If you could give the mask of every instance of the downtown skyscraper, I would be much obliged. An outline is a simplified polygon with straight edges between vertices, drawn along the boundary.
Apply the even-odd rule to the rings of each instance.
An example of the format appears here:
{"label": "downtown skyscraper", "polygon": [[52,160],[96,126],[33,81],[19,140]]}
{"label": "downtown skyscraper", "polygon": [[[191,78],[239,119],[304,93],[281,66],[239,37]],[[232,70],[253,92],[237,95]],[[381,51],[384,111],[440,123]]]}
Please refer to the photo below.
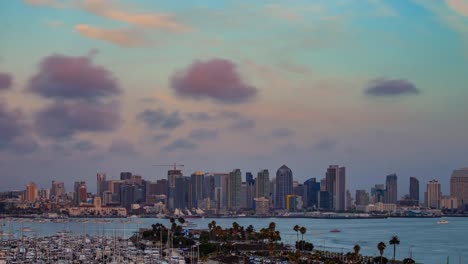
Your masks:
{"label": "downtown skyscraper", "polygon": [[386,186],[385,199],[385,203],[390,204],[396,204],[398,199],[397,194],[397,175],[395,174],[391,174],[387,176],[386,177]]}
{"label": "downtown skyscraper", "polygon": [[270,189],[269,170],[265,169],[258,172],[257,177],[255,181],[255,185],[256,189],[255,193],[255,197],[258,198],[264,197],[268,199],[270,195]]}
{"label": "downtown skyscraper", "polygon": [[419,181],[418,179],[414,177],[410,177],[409,195],[410,199],[411,199],[418,202],[416,203],[419,204]]}
{"label": "downtown skyscraper", "polygon": [[330,204],[332,210],[338,211],[342,211],[346,210],[346,171],[345,167],[340,167],[337,165],[330,165],[326,173],[325,182],[326,186],[326,190],[329,194]]}
{"label": "downtown skyscraper", "polygon": [[454,170],[451,176],[450,181],[450,195],[457,198],[461,204],[463,206],[464,206],[468,205],[468,168],[462,168],[464,169],[460,169]]}
{"label": "downtown skyscraper", "polygon": [[275,208],[280,209],[286,209],[286,200],[288,195],[292,195],[293,193],[293,174],[290,168],[285,165],[283,165],[277,170],[276,177],[276,182],[275,186],[276,190],[275,197]]}

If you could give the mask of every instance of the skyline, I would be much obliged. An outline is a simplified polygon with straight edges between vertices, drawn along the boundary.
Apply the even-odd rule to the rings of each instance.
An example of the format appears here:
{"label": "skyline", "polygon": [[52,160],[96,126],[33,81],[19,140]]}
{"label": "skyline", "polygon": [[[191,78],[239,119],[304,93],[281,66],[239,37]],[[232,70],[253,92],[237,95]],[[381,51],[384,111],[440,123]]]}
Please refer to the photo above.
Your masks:
{"label": "skyline", "polygon": [[450,175],[454,169],[466,167],[468,119],[467,88],[468,8],[463,0],[430,2],[417,0],[407,1],[277,1],[248,2],[208,1],[202,8],[192,2],[75,0],[26,0],[22,1],[1,1],[0,6],[0,159],[2,189],[20,189],[30,180],[47,187],[53,179],[66,182],[78,180],[93,181],[96,173],[104,171],[113,176],[128,170],[152,180],[166,177],[166,170],[151,165],[180,162],[186,165],[185,173],[197,171],[229,171],[235,168],[255,173],[264,167],[272,171],[285,163],[291,168],[295,179],[302,182],[311,177],[323,178],[329,164],[342,164],[347,167],[348,189],[353,190],[385,182],[385,176],[395,172],[400,179],[398,189],[409,190],[409,177],[417,177],[422,184],[436,178],[442,185],[442,192],[448,193]]}

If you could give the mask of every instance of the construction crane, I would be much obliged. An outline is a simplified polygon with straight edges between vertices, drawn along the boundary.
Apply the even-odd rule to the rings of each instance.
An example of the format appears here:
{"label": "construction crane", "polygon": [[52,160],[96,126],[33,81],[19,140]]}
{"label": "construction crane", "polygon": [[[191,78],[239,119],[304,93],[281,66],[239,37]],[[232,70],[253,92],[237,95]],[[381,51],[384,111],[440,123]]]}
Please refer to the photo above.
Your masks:
{"label": "construction crane", "polygon": [[174,169],[172,170],[177,170],[178,167],[184,167],[184,165],[182,164],[178,164],[175,162],[174,164],[166,165],[152,165],[155,166],[160,166],[171,167]]}

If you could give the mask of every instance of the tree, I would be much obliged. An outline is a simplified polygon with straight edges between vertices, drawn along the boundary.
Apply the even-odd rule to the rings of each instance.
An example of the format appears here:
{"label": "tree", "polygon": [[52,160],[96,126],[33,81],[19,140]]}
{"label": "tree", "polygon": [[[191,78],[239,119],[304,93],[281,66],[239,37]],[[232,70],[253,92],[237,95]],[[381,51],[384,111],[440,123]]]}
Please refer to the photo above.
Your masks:
{"label": "tree", "polygon": [[361,247],[357,244],[353,247],[354,253],[355,258],[354,259],[356,263],[359,257],[359,253],[361,248],[359,248]]}
{"label": "tree", "polygon": [[183,217],[179,217],[178,219],[179,223],[184,224],[185,223],[185,219]]}
{"label": "tree", "polygon": [[386,244],[385,243],[381,241],[381,242],[378,243],[377,247],[379,251],[380,255],[380,263],[382,264],[383,256],[384,251],[386,247]]}
{"label": "tree", "polygon": [[302,247],[299,249],[304,250],[304,234],[306,233],[307,229],[304,227],[300,227],[299,231],[301,234],[301,243]]}
{"label": "tree", "polygon": [[393,263],[395,263],[396,247],[396,246],[400,244],[400,240],[399,240],[398,236],[392,236],[391,240],[389,242],[390,245],[393,245],[394,248],[393,253]]}
{"label": "tree", "polygon": [[293,228],[293,229],[296,233],[297,238],[296,241],[297,243],[298,239],[298,233],[300,228],[299,225],[296,224]]}

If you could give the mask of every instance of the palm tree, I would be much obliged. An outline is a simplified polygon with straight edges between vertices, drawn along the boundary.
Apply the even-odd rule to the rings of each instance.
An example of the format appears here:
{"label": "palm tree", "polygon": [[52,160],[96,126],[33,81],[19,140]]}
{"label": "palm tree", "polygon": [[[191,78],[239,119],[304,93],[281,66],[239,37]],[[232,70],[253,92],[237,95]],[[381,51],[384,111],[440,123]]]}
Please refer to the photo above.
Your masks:
{"label": "palm tree", "polygon": [[357,243],[353,248],[355,257],[355,261],[356,263],[359,257],[359,253],[361,248],[360,247]]}
{"label": "palm tree", "polygon": [[306,233],[307,229],[305,227],[301,227],[299,230],[301,234],[302,238],[302,242],[301,240],[302,246],[302,250],[304,250],[304,234]]}
{"label": "palm tree", "polygon": [[393,254],[393,263],[395,263],[396,247],[396,246],[400,244],[400,240],[399,240],[398,236],[392,236],[391,240],[389,242],[390,245],[393,245],[394,249]]}
{"label": "palm tree", "polygon": [[380,253],[380,263],[382,264],[383,256],[384,251],[386,247],[386,244],[383,242],[379,242],[377,246],[378,249]]}
{"label": "palm tree", "polygon": [[185,223],[185,219],[183,217],[179,217],[178,219],[179,223],[184,224]]}
{"label": "palm tree", "polygon": [[298,232],[300,228],[299,225],[296,224],[293,228],[293,229],[296,233],[297,238],[296,241],[297,243],[298,241]]}

